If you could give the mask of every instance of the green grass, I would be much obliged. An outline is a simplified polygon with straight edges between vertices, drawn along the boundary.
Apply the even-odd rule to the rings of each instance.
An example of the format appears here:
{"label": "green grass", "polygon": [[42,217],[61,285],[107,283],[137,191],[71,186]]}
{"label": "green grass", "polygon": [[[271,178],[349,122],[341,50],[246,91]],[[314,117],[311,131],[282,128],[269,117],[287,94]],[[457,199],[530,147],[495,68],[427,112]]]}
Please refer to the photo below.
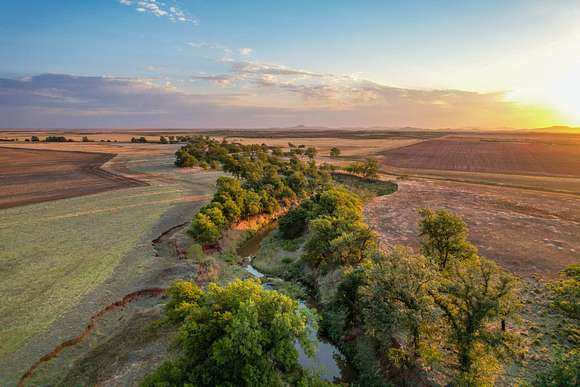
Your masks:
{"label": "green grass", "polygon": [[283,276],[300,257],[302,253],[302,247],[306,240],[306,235],[291,241],[286,240],[281,237],[279,231],[275,230],[262,240],[259,250],[252,264],[255,268],[264,273],[276,276]]}
{"label": "green grass", "polygon": [[[175,197],[175,193],[155,193],[157,187],[143,187],[113,192],[6,210],[2,211],[0,226],[2,280],[0,290],[0,356],[14,351],[28,338],[48,328],[55,319],[80,301],[82,297],[108,278],[124,256],[140,243],[147,243],[143,239],[171,203],[163,201]],[[147,194],[145,199],[135,198],[141,194]]]}
{"label": "green grass", "polygon": [[357,194],[366,202],[377,196],[389,195],[397,191],[397,185],[389,181],[385,181],[374,179],[370,179],[347,174],[337,173],[333,173],[332,176],[335,181],[346,186],[350,190]]}

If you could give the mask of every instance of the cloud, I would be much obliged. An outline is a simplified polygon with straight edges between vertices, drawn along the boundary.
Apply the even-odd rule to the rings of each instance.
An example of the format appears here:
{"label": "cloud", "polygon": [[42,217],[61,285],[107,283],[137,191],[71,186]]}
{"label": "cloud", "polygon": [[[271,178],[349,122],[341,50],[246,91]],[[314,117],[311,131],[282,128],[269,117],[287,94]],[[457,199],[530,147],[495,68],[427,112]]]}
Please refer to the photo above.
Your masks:
{"label": "cloud", "polygon": [[504,101],[504,93],[479,93],[457,90],[425,90],[398,88],[341,75],[322,74],[273,65],[254,63],[233,63],[229,74],[198,74],[191,79],[221,84],[217,92],[211,90],[200,93],[180,90],[170,84],[152,79],[141,79],[53,74],[45,74],[13,79],[0,78],[0,115],[3,127],[99,128],[130,127],[175,128],[208,127],[259,127],[290,126],[301,124],[337,127],[389,126],[442,127],[521,127],[532,121],[541,126],[542,115],[537,109]]}
{"label": "cloud", "polygon": [[200,22],[199,21],[176,5],[169,5],[165,2],[156,0],[118,0],[121,4],[134,7],[139,12],[151,14],[158,17],[165,17],[174,22],[190,23],[196,25]]}
{"label": "cloud", "polygon": [[253,52],[253,49],[249,48],[240,48],[239,51],[240,54],[244,56],[251,56]]}

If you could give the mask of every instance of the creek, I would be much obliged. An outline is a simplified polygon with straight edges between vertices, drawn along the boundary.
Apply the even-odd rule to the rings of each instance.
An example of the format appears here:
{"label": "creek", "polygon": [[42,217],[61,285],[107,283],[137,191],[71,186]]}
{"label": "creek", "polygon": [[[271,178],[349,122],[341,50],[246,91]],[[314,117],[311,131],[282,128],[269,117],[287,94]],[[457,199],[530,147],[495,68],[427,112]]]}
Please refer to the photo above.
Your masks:
{"label": "creek", "polygon": [[[314,333],[310,339],[316,344],[315,354],[311,357],[307,357],[301,345],[297,341],[296,345],[299,355],[299,362],[304,368],[311,369],[317,372],[323,380],[332,382],[345,381],[347,372],[342,372],[345,362],[343,356],[337,348]],[[237,252],[239,256],[244,257],[245,266],[245,270],[253,276],[262,280],[263,287],[268,290],[274,290],[268,279],[275,280],[282,280],[277,277],[272,277],[261,272],[251,265],[251,261],[258,251],[262,240],[273,231],[277,229],[277,223],[273,222],[259,230],[254,236],[246,241],[238,248]],[[299,300],[300,307],[307,307],[306,300]]]}

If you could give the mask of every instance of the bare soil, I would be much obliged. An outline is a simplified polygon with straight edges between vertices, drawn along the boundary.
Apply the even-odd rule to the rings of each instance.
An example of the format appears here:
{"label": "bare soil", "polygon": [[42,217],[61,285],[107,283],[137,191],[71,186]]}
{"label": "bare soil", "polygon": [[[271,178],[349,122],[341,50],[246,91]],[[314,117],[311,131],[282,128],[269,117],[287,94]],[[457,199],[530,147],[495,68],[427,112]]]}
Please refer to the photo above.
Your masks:
{"label": "bare soil", "polygon": [[102,165],[114,157],[114,154],[43,150],[33,149],[21,149],[0,147],[0,185],[2,189],[0,195],[0,208],[7,208],[59,199],[81,196],[116,189],[141,186],[146,184],[137,180],[114,174],[101,169]]}
{"label": "bare soil", "polygon": [[440,139],[429,140],[408,146],[385,151],[383,161],[386,165],[398,168],[422,169],[471,172],[481,172],[524,175],[580,177],[580,137],[568,135],[538,136],[528,136],[522,135],[518,137],[508,136],[483,137],[479,136],[451,136]]}
{"label": "bare soil", "polygon": [[554,277],[564,266],[580,261],[580,201],[577,196],[501,187],[493,187],[471,184],[426,180],[398,181],[399,188],[396,193],[373,200],[366,208],[366,217],[372,228],[380,233],[382,248],[388,249],[397,244],[419,247],[419,241],[417,237],[418,209],[425,207],[448,209],[462,217],[466,222],[470,230],[469,240],[478,247],[480,254],[496,261],[505,268],[523,276],[539,275],[543,277]]}

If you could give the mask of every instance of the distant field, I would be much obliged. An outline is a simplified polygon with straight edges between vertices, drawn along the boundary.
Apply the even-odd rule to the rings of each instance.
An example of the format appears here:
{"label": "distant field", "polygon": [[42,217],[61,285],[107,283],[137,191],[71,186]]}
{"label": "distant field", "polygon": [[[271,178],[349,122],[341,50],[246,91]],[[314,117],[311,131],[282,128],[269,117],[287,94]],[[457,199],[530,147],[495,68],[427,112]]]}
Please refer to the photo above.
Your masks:
{"label": "distant field", "polygon": [[579,137],[556,136],[539,138],[522,136],[513,138],[451,137],[426,141],[401,148],[392,149],[385,152],[383,161],[385,165],[398,168],[426,170],[438,170],[467,172],[546,176],[580,177],[580,141]]}
{"label": "distant field", "polygon": [[18,149],[0,147],[0,208],[8,208],[23,205],[79,196],[107,191],[113,189],[142,186],[141,182],[110,173],[100,169],[101,165],[111,159],[115,155],[104,153],[65,152],[57,151]]}

